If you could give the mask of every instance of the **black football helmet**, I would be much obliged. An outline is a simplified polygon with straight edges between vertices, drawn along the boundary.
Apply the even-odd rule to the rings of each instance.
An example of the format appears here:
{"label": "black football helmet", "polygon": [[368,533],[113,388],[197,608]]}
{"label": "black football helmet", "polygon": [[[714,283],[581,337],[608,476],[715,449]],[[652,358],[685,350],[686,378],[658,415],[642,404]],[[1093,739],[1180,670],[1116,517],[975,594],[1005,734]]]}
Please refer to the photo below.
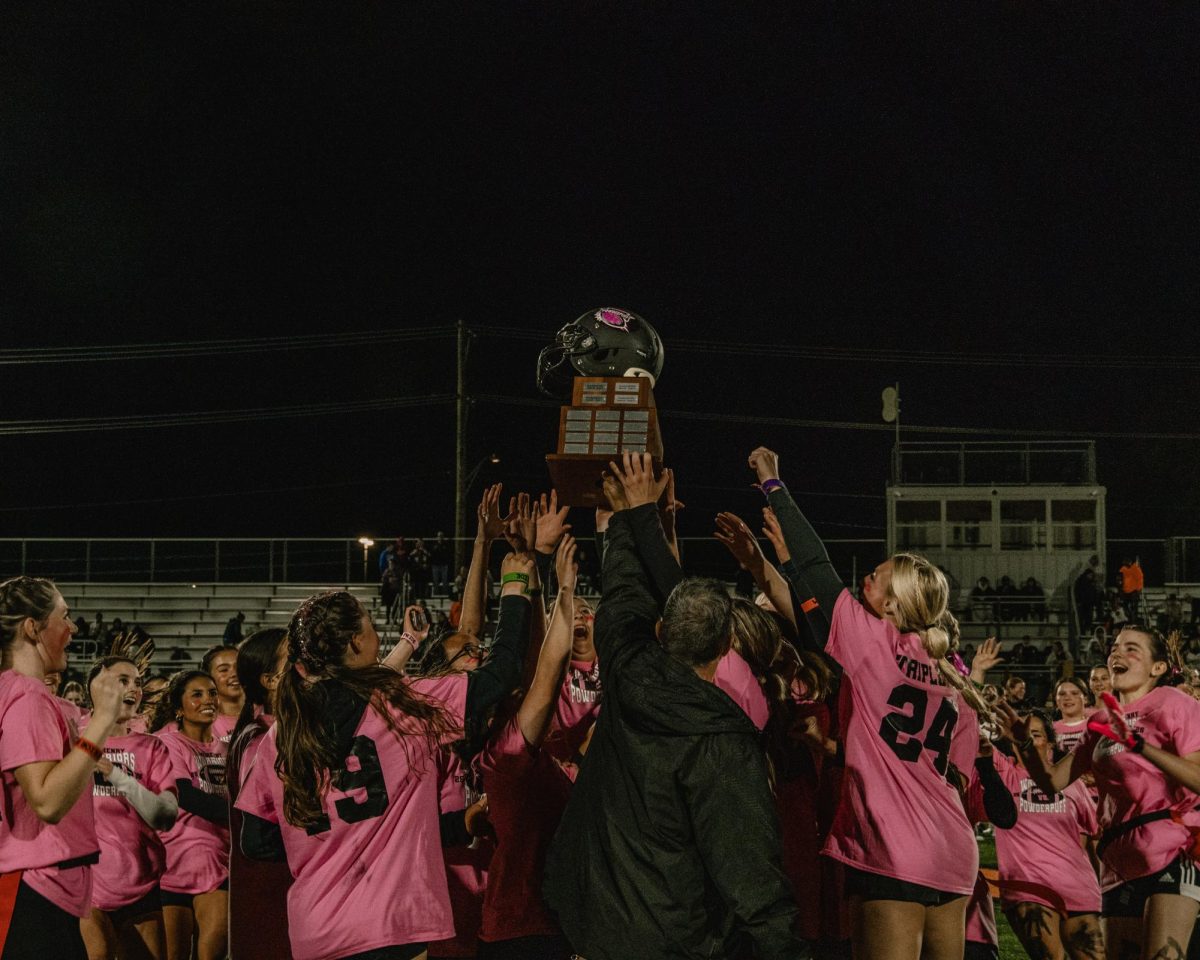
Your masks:
{"label": "black football helmet", "polygon": [[574,376],[647,377],[654,386],[663,368],[664,347],[655,329],[641,316],[626,310],[605,307],[590,311],[562,327],[556,335],[554,343],[540,351],[537,363],[537,386],[544,394],[559,398],[569,396]]}

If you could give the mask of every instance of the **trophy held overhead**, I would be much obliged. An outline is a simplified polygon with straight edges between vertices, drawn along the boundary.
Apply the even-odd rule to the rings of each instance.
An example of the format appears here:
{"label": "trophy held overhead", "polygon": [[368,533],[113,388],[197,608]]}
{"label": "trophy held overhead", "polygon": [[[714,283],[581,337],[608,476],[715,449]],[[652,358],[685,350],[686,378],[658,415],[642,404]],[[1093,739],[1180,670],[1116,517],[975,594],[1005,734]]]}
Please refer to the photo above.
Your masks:
{"label": "trophy held overhead", "polygon": [[544,394],[572,401],[560,410],[558,449],[545,458],[561,504],[589,507],[604,504],[601,477],[609,462],[625,452],[652,453],[657,468],[661,468],[663,450],[652,389],[662,369],[664,348],[656,331],[644,318],[625,310],[602,308],[586,313],[557,332],[555,343],[540,352],[537,365],[537,385]]}

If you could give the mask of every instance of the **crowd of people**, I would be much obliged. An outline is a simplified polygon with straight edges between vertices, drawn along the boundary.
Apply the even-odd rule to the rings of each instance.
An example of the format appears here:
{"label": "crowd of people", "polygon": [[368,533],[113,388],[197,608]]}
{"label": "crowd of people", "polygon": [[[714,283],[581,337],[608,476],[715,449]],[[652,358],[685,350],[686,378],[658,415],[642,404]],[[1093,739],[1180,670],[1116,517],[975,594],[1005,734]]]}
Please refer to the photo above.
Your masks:
{"label": "crowd of people", "polygon": [[[756,582],[755,600],[732,596],[725,582],[688,576],[676,536],[674,475],[633,454],[609,465],[595,527],[601,601],[594,607],[579,594],[578,544],[565,506],[521,493],[503,508],[498,484],[484,494],[454,623],[439,627],[410,604],[396,646],[385,652],[367,609],[348,591],[323,592],[301,602],[286,625],[213,647],[198,669],[152,677],[144,637],[120,634],[88,671],[83,690],[57,690],[76,625],[53,582],[21,575],[0,583],[0,958],[393,960],[432,957],[612,960],[638,958],[981,960],[999,956],[993,899],[980,868],[976,826],[988,823],[995,836],[1000,907],[1031,958],[1186,958],[1200,904],[1200,704],[1179,638],[1127,624],[1083,677],[1058,680],[1051,709],[1028,702],[1020,676],[988,683],[1005,658],[993,639],[964,661],[945,574],[918,554],[895,554],[848,591],[781,476],[778,455],[758,447],[747,461],[766,503],[755,523],[776,556],[768,559],[751,524],[730,512],[717,515],[715,535]],[[502,543],[498,602],[489,615],[489,562]]]}

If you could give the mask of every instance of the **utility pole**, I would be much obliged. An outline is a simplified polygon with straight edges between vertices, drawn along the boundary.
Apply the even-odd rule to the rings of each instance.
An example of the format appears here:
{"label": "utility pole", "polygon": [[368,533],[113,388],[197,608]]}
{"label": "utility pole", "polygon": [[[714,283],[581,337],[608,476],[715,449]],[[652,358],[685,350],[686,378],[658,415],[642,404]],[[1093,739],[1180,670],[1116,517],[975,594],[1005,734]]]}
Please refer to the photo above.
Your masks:
{"label": "utility pole", "polygon": [[467,410],[466,379],[467,331],[463,320],[460,316],[456,324],[456,358],[457,362],[456,397],[456,446],[455,469],[455,521],[454,526],[455,548],[455,575],[463,563],[464,551],[463,547],[465,503],[464,475],[465,471]]}

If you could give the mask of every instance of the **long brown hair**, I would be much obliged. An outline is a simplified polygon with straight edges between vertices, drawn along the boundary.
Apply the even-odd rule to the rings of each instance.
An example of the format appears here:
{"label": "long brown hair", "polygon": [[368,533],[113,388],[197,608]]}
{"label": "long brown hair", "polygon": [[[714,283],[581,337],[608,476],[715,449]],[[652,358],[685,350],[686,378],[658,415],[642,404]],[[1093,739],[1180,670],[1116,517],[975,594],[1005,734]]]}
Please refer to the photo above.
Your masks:
{"label": "long brown hair", "polygon": [[324,814],[324,798],[335,779],[345,770],[345,760],[331,731],[330,698],[336,683],[370,706],[407,749],[409,736],[423,737],[431,754],[454,727],[437,704],[414,691],[400,673],[382,665],[349,668],[342,664],[352,639],[363,631],[365,612],[358,600],[347,591],[330,591],[306,599],[293,615],[287,627],[289,667],[281,678],[274,700],[278,754],[275,767],[284,787],[284,816],[290,824],[303,828],[317,823]]}

